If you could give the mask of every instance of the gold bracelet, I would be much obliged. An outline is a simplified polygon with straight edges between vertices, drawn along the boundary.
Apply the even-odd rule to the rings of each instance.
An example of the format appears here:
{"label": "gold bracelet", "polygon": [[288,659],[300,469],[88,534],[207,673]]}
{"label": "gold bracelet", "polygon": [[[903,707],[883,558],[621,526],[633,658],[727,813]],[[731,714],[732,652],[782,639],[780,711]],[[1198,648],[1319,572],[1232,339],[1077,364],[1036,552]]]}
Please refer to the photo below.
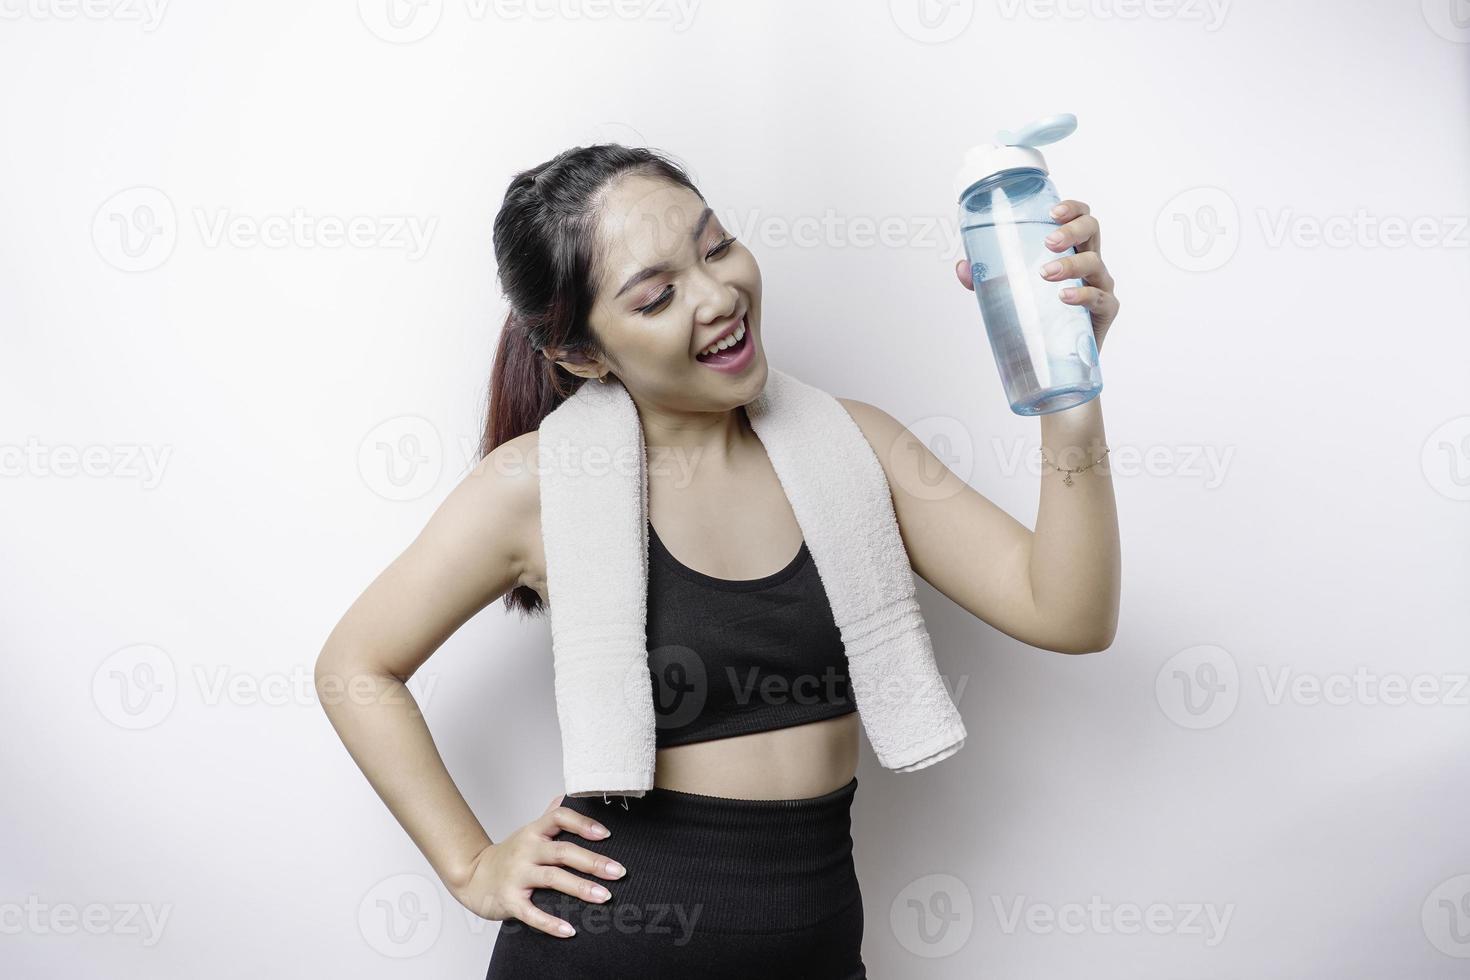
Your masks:
{"label": "gold bracelet", "polygon": [[1043,461],[1052,466],[1053,469],[1065,473],[1063,483],[1067,486],[1072,486],[1074,482],[1072,478],[1073,473],[1081,472],[1089,468],[1102,460],[1111,450],[1105,447],[1103,454],[1096,459],[1081,467],[1066,469],[1056,466],[1046,459],[1045,448],[1039,447]]}

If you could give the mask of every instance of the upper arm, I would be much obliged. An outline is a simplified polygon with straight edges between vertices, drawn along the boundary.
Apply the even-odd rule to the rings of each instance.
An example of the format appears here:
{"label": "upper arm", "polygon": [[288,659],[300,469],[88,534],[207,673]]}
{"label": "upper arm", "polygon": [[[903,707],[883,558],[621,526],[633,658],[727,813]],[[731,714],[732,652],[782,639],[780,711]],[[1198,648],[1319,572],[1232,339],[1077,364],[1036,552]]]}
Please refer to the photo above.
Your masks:
{"label": "upper arm", "polygon": [[1037,613],[1028,575],[1033,532],[971,487],[931,451],[925,443],[882,409],[855,399],[838,398],[870,443],[887,476],[899,529],[912,566],[924,580],[973,615],[1006,634],[1031,645],[1052,649],[1052,640]]}
{"label": "upper arm", "polygon": [[408,679],[437,648],[476,613],[520,583],[526,569],[529,544],[539,525],[539,486],[533,462],[539,434],[532,432],[503,444],[485,458],[446,497],[411,544],[381,572],[351,606],[329,636],[319,662],[349,656],[354,665]]}

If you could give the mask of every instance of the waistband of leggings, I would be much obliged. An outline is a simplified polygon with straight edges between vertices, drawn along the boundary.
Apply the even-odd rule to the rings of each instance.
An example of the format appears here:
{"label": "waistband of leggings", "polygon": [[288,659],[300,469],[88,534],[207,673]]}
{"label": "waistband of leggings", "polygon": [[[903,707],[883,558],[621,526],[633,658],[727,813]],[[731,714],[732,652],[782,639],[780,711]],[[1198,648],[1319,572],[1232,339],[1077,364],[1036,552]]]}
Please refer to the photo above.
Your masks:
{"label": "waistband of leggings", "polygon": [[[831,835],[835,830],[848,828],[857,781],[856,777],[837,789],[814,797],[790,799],[747,799],[716,796],[655,787],[641,797],[626,800],[632,812],[648,824],[667,824],[678,827],[682,835],[716,836],[725,838],[759,834],[767,838],[782,832],[795,835],[793,846],[804,846],[812,839]],[[611,798],[607,810],[622,809],[623,798]]]}
{"label": "waistband of leggings", "polygon": [[694,793],[655,786],[642,799],[673,801],[687,812],[698,810],[714,813],[750,812],[768,815],[787,813],[816,814],[846,810],[854,797],[858,782],[855,775],[849,782],[827,793],[812,797],[789,799],[742,799]]}
{"label": "waistband of leggings", "polygon": [[610,797],[607,806],[599,799],[576,799],[577,808],[604,822],[612,831],[610,853],[623,855],[631,870],[628,879],[611,887],[619,901],[634,904],[675,902],[702,915],[703,929],[733,932],[772,932],[806,927],[840,911],[859,897],[852,859],[851,806],[858,783],[855,777],[839,789],[809,798],[760,800],[719,797],[655,787],[642,797],[630,798],[625,811],[620,797]]}

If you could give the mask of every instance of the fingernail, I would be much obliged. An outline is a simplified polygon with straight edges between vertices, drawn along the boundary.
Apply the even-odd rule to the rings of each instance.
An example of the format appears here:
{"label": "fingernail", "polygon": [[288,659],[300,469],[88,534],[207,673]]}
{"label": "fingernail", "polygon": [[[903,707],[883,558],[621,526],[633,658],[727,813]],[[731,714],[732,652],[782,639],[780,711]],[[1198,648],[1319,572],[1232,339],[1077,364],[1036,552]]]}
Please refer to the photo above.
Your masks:
{"label": "fingernail", "polygon": [[1075,294],[1075,290],[1070,287],[1061,290],[1059,294],[1063,300],[1069,300],[1073,298]]}
{"label": "fingernail", "polygon": [[595,886],[590,890],[595,898],[601,901],[605,901],[611,897],[611,893],[607,889],[600,886]]}
{"label": "fingernail", "polygon": [[610,833],[607,828],[599,824],[593,824],[590,829],[591,833],[597,836],[606,836]]}
{"label": "fingernail", "polygon": [[1041,271],[1044,275],[1049,276],[1057,274],[1061,269],[1061,263],[1058,261],[1050,261],[1043,266]]}
{"label": "fingernail", "polygon": [[619,864],[615,862],[607,862],[606,866],[607,872],[615,877],[620,877],[625,873],[625,869]]}
{"label": "fingernail", "polygon": [[570,924],[563,922],[558,927],[558,931],[561,935],[566,936],[574,935],[575,931]]}
{"label": "fingernail", "polygon": [[1050,214],[1054,217],[1059,217],[1065,213],[1066,209],[1063,205],[1059,204],[1050,209]]}
{"label": "fingernail", "polygon": [[1062,239],[1062,233],[1058,232],[1047,236],[1044,240],[1049,244],[1054,245],[1060,243]]}

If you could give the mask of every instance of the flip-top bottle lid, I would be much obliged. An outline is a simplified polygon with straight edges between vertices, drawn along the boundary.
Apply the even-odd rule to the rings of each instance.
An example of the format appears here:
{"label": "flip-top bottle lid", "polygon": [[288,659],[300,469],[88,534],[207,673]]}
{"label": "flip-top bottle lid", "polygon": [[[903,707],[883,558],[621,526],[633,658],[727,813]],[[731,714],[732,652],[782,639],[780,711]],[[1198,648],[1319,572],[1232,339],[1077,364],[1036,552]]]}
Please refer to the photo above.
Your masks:
{"label": "flip-top bottle lid", "polygon": [[1043,157],[1036,147],[1053,143],[1071,134],[1077,128],[1077,120],[1074,114],[1064,113],[1035,120],[1015,132],[1003,130],[996,132],[995,143],[974,145],[966,152],[963,164],[955,175],[954,190],[956,199],[960,199],[971,186],[995,174],[1012,169],[1030,167],[1049,173]]}

